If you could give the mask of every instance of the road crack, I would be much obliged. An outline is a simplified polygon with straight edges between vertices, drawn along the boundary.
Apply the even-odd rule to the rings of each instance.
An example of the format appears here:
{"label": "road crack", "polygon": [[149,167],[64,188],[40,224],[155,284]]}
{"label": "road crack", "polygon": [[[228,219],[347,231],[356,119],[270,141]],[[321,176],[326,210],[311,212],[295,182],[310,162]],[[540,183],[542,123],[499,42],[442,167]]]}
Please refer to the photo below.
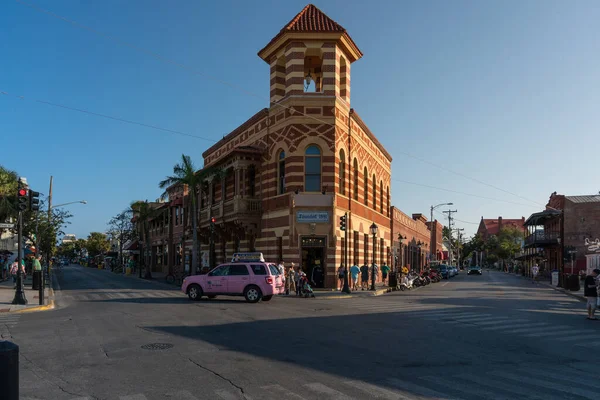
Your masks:
{"label": "road crack", "polygon": [[242,387],[238,385],[228,378],[213,370],[198,363],[190,358],[188,358],[188,362],[189,361],[198,367],[206,371],[211,373],[221,379],[227,382],[232,386],[239,390],[243,398],[246,399],[250,400],[250,399],[245,392],[245,391]]}

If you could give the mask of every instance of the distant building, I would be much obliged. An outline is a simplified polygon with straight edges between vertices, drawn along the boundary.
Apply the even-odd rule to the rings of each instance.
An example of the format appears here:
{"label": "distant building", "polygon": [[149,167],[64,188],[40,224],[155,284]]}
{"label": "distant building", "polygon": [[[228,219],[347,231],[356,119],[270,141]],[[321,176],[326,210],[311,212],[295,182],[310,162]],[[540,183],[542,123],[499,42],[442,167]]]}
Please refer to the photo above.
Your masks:
{"label": "distant building", "polygon": [[74,242],[77,240],[76,235],[72,234],[65,234],[61,241],[61,244],[64,244]]}
{"label": "distant building", "polygon": [[498,235],[502,227],[511,226],[519,229],[525,233],[524,223],[526,218],[522,217],[519,219],[504,219],[500,216],[496,219],[484,219],[482,215],[482,217],[478,229],[477,234],[481,235],[483,240],[487,240],[490,236],[494,235]]}

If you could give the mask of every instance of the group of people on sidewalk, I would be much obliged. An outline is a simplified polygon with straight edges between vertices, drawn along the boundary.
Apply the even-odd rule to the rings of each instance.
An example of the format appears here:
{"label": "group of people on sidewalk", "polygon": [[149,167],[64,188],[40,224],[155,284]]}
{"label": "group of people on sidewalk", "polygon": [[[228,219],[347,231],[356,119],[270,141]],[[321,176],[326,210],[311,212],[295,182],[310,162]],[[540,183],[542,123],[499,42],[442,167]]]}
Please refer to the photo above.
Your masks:
{"label": "group of people on sidewalk", "polygon": [[[360,268],[355,264],[349,268],[351,290],[355,291],[359,291],[359,275],[360,277],[360,289],[364,291],[369,289],[369,283],[375,276],[375,283],[381,282],[383,285],[387,285],[387,281],[390,270],[390,267],[386,264],[380,267],[376,264],[371,265],[370,267],[365,264],[363,264]],[[346,274],[346,270],[344,266],[340,266],[337,272],[338,278],[338,290],[343,290]],[[381,280],[380,277],[380,272],[381,274]]]}
{"label": "group of people on sidewalk", "polygon": [[[17,275],[18,274],[19,264],[16,260],[11,263],[7,257],[2,256],[0,259],[1,275],[1,280],[5,281],[12,277],[14,285],[16,285]],[[20,269],[23,275],[24,280],[29,273],[30,274],[34,271],[42,271],[41,260],[42,256],[40,254],[36,256],[32,255],[27,258],[27,262],[25,259],[21,259],[20,265]]]}
{"label": "group of people on sidewalk", "polygon": [[595,316],[595,312],[597,308],[600,309],[600,269],[594,269],[591,275],[586,276],[584,283],[584,295],[587,299],[587,304],[588,320],[598,320]]}

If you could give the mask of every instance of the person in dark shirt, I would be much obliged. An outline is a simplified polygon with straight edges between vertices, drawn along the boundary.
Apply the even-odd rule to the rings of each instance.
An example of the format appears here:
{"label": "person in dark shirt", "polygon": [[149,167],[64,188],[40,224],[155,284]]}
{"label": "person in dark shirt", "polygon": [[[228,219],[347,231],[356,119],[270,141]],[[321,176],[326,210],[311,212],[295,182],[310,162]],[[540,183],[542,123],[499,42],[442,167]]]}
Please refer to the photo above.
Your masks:
{"label": "person in dark shirt", "polygon": [[600,269],[594,269],[591,275],[586,276],[584,283],[584,295],[587,299],[587,307],[588,315],[587,320],[598,320],[594,315],[597,304],[597,296],[596,279],[600,273]]}
{"label": "person in dark shirt", "polygon": [[369,272],[369,268],[366,264],[362,264],[364,265],[360,267],[361,277],[361,290],[365,290],[365,288],[368,289]]}

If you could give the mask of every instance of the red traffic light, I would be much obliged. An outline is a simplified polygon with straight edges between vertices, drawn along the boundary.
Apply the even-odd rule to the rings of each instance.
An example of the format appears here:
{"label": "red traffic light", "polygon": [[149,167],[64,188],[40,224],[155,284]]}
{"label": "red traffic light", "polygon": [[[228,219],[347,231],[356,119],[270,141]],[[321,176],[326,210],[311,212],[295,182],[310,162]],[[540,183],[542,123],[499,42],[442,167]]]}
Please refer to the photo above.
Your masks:
{"label": "red traffic light", "polygon": [[211,218],[211,222],[214,224],[216,222],[216,218],[212,217]]}
{"label": "red traffic light", "polygon": [[21,189],[18,190],[18,195],[21,196],[26,196],[27,194],[27,193],[26,189],[21,188]]}

